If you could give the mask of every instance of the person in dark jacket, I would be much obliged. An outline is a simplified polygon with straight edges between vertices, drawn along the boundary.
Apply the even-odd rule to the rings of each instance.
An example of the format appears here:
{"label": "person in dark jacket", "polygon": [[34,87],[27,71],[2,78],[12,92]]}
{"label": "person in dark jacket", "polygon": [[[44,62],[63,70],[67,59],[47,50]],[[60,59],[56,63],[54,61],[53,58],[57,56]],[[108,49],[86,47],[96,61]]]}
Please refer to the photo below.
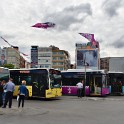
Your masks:
{"label": "person in dark jacket", "polygon": [[22,85],[20,85],[18,91],[19,89],[19,94],[18,107],[19,108],[22,101],[22,107],[24,107],[24,103],[25,97],[27,94],[26,81],[24,80],[22,80]]}
{"label": "person in dark jacket", "polygon": [[6,90],[5,102],[2,108],[6,108],[7,103],[9,102],[9,108],[11,108],[12,104],[13,93],[15,89],[15,84],[13,83],[13,79],[11,78],[10,77],[8,83],[6,83],[6,85],[2,88],[5,90]]}
{"label": "person in dark jacket", "polygon": [[3,100],[2,98],[3,90],[3,86],[1,81],[0,83],[0,108],[3,104]]}

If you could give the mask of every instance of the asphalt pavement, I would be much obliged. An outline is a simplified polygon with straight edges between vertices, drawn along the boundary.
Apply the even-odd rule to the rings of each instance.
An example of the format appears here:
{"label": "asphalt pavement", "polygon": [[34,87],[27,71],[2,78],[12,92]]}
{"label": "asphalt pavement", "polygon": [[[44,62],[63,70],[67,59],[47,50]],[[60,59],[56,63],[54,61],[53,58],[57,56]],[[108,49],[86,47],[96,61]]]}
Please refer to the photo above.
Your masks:
{"label": "asphalt pavement", "polygon": [[75,96],[64,96],[54,99],[47,100],[43,99],[34,99],[26,100],[25,103],[25,107],[23,108],[18,108],[16,99],[13,99],[13,103],[12,108],[0,108],[0,124],[123,124],[124,122],[124,106],[124,96],[118,96],[98,97],[87,97],[79,98]]}

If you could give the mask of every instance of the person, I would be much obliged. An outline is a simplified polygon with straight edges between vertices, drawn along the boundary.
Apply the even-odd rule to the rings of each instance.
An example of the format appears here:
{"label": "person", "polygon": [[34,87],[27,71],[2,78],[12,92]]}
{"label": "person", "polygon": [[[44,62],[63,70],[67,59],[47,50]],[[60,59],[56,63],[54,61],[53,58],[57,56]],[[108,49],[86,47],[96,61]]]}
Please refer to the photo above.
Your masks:
{"label": "person", "polygon": [[7,84],[3,87],[4,91],[6,88],[6,93],[5,102],[2,108],[6,108],[6,106],[9,100],[9,108],[11,108],[12,104],[13,93],[15,88],[15,84],[13,83],[13,79],[11,78],[10,77],[8,83],[5,83]]}
{"label": "person", "polygon": [[77,86],[77,96],[81,98],[82,97],[83,85],[82,81],[81,81],[76,84]]}
{"label": "person", "polygon": [[[6,93],[6,89],[3,89],[2,99],[3,103],[3,107],[5,103]],[[6,81],[4,79],[2,82],[3,88],[6,84]]]}
{"label": "person", "polygon": [[2,106],[3,102],[2,103],[3,99],[2,101],[3,88],[2,82],[0,80],[0,108]]}
{"label": "person", "polygon": [[1,56],[0,64],[1,66],[7,63],[7,61],[5,59],[5,55],[3,53]]}
{"label": "person", "polygon": [[27,89],[25,85],[26,85],[26,81],[24,80],[22,80],[22,84],[20,85],[18,91],[19,89],[19,94],[18,107],[19,108],[22,101],[22,109],[24,107],[24,103],[25,97],[27,94]]}
{"label": "person", "polygon": [[84,80],[82,80],[83,87],[82,89],[82,93],[81,94],[83,98],[84,96],[84,91],[85,93],[84,84]]}

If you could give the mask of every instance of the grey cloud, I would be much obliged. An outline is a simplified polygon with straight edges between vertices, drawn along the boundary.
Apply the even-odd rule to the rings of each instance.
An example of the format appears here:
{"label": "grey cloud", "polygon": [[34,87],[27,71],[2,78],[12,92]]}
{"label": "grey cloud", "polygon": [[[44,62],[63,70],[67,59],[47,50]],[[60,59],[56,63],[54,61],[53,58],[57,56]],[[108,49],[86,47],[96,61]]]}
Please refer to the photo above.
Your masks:
{"label": "grey cloud", "polygon": [[115,42],[111,44],[113,47],[118,48],[124,48],[124,35],[122,36],[118,39],[115,41],[113,41]]}
{"label": "grey cloud", "polygon": [[122,0],[105,0],[105,2],[103,4],[103,9],[108,16],[112,17],[118,15],[117,9],[118,11],[118,9],[121,5]]}
{"label": "grey cloud", "polygon": [[[77,13],[77,14],[83,12],[83,13],[87,13],[87,14],[92,15],[92,10],[91,10],[91,7],[90,4],[87,3],[87,4],[80,4],[79,6],[70,6],[70,7],[64,9],[65,12],[74,12],[75,14]],[[76,12],[76,13],[75,12]]]}
{"label": "grey cloud", "polygon": [[100,38],[101,39],[94,39],[100,43],[104,43],[104,40]]}
{"label": "grey cloud", "polygon": [[81,22],[82,24],[83,22],[86,18],[87,16],[91,16],[92,14],[92,10],[90,4],[86,3],[88,4],[83,4],[76,6],[71,6],[63,9],[63,11],[61,11],[54,13],[49,14],[46,16],[45,16],[44,20],[50,20],[56,23],[59,30],[64,30],[69,29],[72,24],[73,24],[73,25]]}

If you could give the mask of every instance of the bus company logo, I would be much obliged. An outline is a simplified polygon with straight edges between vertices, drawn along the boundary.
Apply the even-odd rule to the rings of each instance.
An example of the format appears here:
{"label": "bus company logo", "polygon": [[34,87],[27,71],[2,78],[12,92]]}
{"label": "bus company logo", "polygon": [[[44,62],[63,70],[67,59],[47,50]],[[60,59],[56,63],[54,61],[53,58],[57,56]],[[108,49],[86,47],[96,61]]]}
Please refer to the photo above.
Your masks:
{"label": "bus company logo", "polygon": [[52,92],[48,92],[47,95],[52,95]]}
{"label": "bus company logo", "polygon": [[21,70],[20,73],[30,73],[30,71],[26,70],[22,71],[24,70]]}
{"label": "bus company logo", "polygon": [[69,86],[68,91],[69,95],[71,92],[71,88]]}

